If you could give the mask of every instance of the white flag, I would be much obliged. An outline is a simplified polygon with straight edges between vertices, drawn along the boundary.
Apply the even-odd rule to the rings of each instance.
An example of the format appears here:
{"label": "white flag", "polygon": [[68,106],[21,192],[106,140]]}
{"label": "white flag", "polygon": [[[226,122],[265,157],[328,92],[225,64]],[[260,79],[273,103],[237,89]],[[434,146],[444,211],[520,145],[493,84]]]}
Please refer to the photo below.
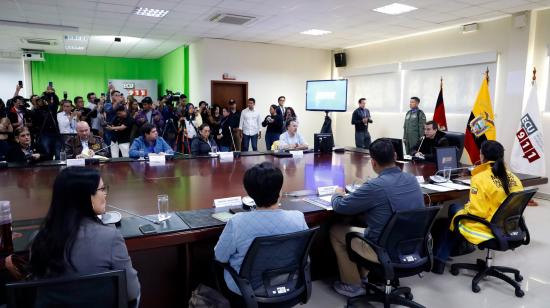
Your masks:
{"label": "white flag", "polygon": [[546,172],[545,167],[543,136],[542,124],[541,119],[537,96],[537,88],[535,82],[531,89],[527,103],[524,107],[521,118],[519,128],[514,139],[511,160],[511,169],[516,172],[534,175],[544,176]]}

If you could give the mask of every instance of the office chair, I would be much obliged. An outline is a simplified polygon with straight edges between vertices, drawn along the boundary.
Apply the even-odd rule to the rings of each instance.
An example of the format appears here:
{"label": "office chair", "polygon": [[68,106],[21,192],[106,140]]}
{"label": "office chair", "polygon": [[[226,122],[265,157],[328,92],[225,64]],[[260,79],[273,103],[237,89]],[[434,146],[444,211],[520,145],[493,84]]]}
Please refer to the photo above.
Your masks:
{"label": "office chair", "polygon": [[455,146],[457,149],[457,160],[460,161],[463,153],[464,148],[464,144],[465,134],[461,132],[457,132],[445,131],[446,137],[449,142],[449,146]]}
{"label": "office chair", "polygon": [[[459,222],[463,220],[469,220],[481,223],[488,227],[494,235],[494,238],[483,242],[476,245],[480,249],[487,249],[487,254],[485,260],[478,259],[476,264],[457,263],[451,265],[451,274],[458,275],[460,269],[466,269],[478,272],[473,279],[471,288],[474,293],[480,292],[479,282],[487,276],[492,276],[501,279],[513,286],[517,297],[523,297],[524,293],[519,284],[523,279],[519,270],[507,267],[497,266],[492,265],[494,250],[503,251],[514,249],[522,245],[528,245],[530,241],[530,236],[527,227],[523,218],[523,213],[528,203],[537,191],[535,188],[509,194],[495,213],[490,222],[482,218],[471,215],[460,215],[454,218],[454,222],[455,232],[459,232]],[[514,274],[514,280],[504,274],[509,273]]]}
{"label": "office chair", "polygon": [[64,278],[44,279],[12,283],[6,285],[7,299],[7,308],[23,308],[34,307],[38,308],[69,307],[80,307],[84,308],[101,307],[124,308],[128,307],[126,278],[124,270],[118,270],[101,273]]}
{"label": "office chair", "polygon": [[[390,307],[390,304],[394,304],[418,308],[423,306],[413,301],[413,296],[409,287],[399,287],[399,278],[412,276],[430,270],[433,262],[433,256],[431,248],[428,243],[431,228],[440,207],[433,206],[425,208],[398,212],[394,214],[385,227],[377,243],[365,238],[363,234],[354,232],[346,234],[346,245],[348,254],[351,260],[357,264],[359,270],[365,268],[369,270],[369,277],[375,276],[383,278],[385,285],[383,291],[371,283],[363,283],[368,294],[347,299],[348,308],[356,301],[363,300],[383,303],[385,307]],[[378,257],[379,263],[375,263],[365,259],[352,249],[352,241],[363,241],[373,248]]]}
{"label": "office chair", "polygon": [[300,303],[306,303],[311,295],[311,284],[310,265],[308,256],[312,241],[319,227],[312,229],[286,234],[255,238],[248,250],[238,274],[229,263],[215,262],[222,266],[231,276],[239,288],[246,307],[272,306],[277,307],[290,307]]}

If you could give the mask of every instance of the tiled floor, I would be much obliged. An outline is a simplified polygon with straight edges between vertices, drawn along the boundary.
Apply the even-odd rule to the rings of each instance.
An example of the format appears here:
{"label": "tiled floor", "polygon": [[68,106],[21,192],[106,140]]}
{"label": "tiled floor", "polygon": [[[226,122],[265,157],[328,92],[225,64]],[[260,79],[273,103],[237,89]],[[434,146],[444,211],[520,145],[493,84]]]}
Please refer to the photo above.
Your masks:
{"label": "tiled floor", "polygon": [[[472,275],[463,271],[457,276],[452,276],[447,270],[445,274],[441,275],[426,273],[422,279],[416,276],[400,280],[402,285],[411,287],[415,300],[427,307],[461,308],[465,307],[480,308],[487,307],[510,308],[539,308],[550,307],[550,201],[538,200],[539,206],[535,207],[528,207],[525,214],[527,223],[531,236],[531,245],[521,247],[514,251],[509,251],[502,253],[496,252],[494,264],[519,268],[524,278],[522,285],[525,295],[522,299],[515,297],[513,288],[507,284],[497,279],[490,278],[480,283],[481,292],[476,294],[471,291],[471,281]],[[317,308],[322,307],[344,307],[346,298],[337,294],[331,288],[332,281],[314,281],[312,296],[308,304],[299,307]],[[477,257],[485,258],[484,252],[479,250],[472,254],[455,258],[455,262],[474,262]],[[358,307],[384,307],[376,304],[372,306],[368,305],[358,305]]]}

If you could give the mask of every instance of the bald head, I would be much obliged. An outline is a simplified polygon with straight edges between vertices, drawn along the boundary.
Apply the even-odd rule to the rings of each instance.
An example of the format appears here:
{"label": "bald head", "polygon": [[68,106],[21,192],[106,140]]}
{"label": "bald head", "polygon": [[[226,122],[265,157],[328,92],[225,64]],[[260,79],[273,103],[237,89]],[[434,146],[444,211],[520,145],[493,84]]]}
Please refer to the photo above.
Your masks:
{"label": "bald head", "polygon": [[78,137],[79,135],[80,140],[88,140],[90,133],[90,128],[87,122],[83,121],[79,121],[76,127]]}

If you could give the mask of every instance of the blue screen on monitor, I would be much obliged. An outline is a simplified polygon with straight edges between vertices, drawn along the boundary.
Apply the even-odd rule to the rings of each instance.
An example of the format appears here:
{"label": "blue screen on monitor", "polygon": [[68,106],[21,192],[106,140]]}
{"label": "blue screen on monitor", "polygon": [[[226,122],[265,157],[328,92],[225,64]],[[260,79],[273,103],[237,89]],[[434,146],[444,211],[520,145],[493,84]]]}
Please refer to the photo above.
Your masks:
{"label": "blue screen on monitor", "polygon": [[306,86],[306,110],[313,111],[334,111],[345,112],[347,108],[347,82],[346,78],[341,80],[315,80],[307,81]]}

